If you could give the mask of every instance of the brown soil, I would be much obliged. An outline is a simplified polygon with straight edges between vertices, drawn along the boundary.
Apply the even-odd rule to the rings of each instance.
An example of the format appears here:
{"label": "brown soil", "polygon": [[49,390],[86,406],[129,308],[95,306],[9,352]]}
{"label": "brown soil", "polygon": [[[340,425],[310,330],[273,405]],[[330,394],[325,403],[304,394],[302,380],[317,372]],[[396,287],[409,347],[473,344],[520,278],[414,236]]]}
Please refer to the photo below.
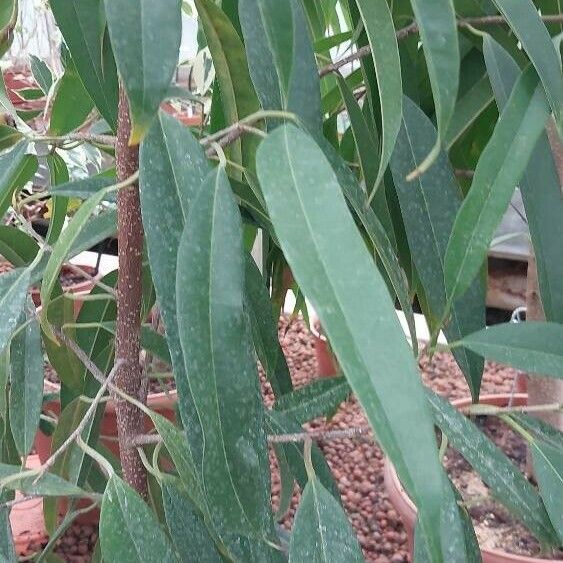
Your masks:
{"label": "brown soil", "polygon": [[[477,537],[481,546],[485,548],[503,550],[514,554],[563,560],[563,551],[559,550],[552,554],[541,554],[540,545],[533,535],[499,503],[493,499],[488,488],[461,455],[449,448],[445,460],[445,466],[456,486],[462,495],[473,521]],[[494,417],[478,417],[476,421],[479,427],[496,445],[500,447],[518,468],[522,472],[526,472],[526,443],[521,437]]]}
{"label": "brown soil", "polygon": [[[376,444],[359,442],[348,439],[321,444],[322,449],[337,481],[344,507],[356,532],[367,561],[375,563],[398,563],[411,561],[408,554],[407,537],[400,518],[388,499],[383,480],[383,453]],[[302,320],[296,320],[288,325],[287,319],[281,319],[279,325],[280,341],[287,359],[293,382],[296,388],[306,385],[316,377],[316,361],[312,337]],[[420,365],[424,382],[440,394],[452,400],[468,396],[469,392],[462,375],[450,354],[441,353],[435,355],[432,361],[425,357]],[[307,428],[341,429],[367,425],[366,420],[357,401],[352,398],[343,404],[329,423],[323,418],[308,423]],[[483,381],[483,393],[508,392],[517,371],[488,362]],[[272,455],[272,501],[275,508],[279,501],[280,482],[274,456]],[[290,510],[282,522],[284,528],[290,528],[299,500],[299,493],[296,489]],[[273,402],[273,395],[269,383],[265,381],[263,371],[259,367],[265,403],[269,407]],[[86,537],[80,526],[74,526],[69,533],[74,537]],[[58,552],[66,561],[83,561],[83,559],[71,559],[70,547],[65,553]],[[78,538],[73,545],[81,543]]]}

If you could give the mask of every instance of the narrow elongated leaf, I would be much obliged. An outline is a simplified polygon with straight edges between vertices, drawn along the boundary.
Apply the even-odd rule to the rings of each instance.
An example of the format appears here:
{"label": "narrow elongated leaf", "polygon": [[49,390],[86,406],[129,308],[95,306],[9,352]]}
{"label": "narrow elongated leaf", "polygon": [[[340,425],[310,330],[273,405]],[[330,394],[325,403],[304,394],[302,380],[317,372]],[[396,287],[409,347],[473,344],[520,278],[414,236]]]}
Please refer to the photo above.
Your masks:
{"label": "narrow elongated leaf", "polygon": [[336,377],[332,378],[324,378],[314,381],[308,385],[290,393],[284,395],[277,399],[274,408],[297,420],[300,424],[311,420],[320,416],[329,416],[344,401],[350,396],[351,392],[350,387],[345,377]]}
{"label": "narrow elongated leaf", "polygon": [[140,193],[143,224],[147,241],[148,254],[157,300],[165,327],[179,396],[178,403],[183,425],[186,430],[194,459],[199,465],[202,455],[201,428],[188,383],[179,337],[176,302],[176,270],[178,246],[190,206],[211,166],[201,146],[187,128],[168,115],[161,112],[140,148]]}
{"label": "narrow elongated leaf", "polygon": [[[542,305],[546,319],[555,322],[563,322],[563,262],[558,259],[560,251],[560,242],[563,238],[563,203],[559,176],[547,134],[543,133],[540,137],[529,160],[528,165],[519,183],[536,261]],[[520,69],[510,54],[487,34],[483,41],[483,50],[490,79],[498,106],[502,110],[505,106],[511,91],[520,73]]]}
{"label": "narrow elongated leaf", "polygon": [[53,82],[53,78],[52,73],[48,66],[45,62],[34,55],[30,56],[31,63],[30,65],[33,76],[35,80],[45,95],[48,94]]}
{"label": "narrow elongated leaf", "polygon": [[411,5],[417,22],[433,94],[438,133],[438,137],[432,151],[421,164],[419,170],[424,171],[438,155],[442,144],[447,134],[450,120],[454,112],[458,89],[460,60],[455,14],[452,0],[439,0],[431,2],[424,0],[411,0]]}
{"label": "narrow elongated leaf", "polygon": [[291,538],[289,554],[289,561],[296,563],[307,561],[318,563],[356,563],[364,561],[361,549],[352,527],[342,507],[324,487],[317,478],[313,476],[304,489],[298,509],[295,516]]}
{"label": "narrow elongated leaf", "polygon": [[561,132],[563,125],[563,75],[561,71],[561,62],[559,54],[555,48],[550,36],[532,0],[522,0],[518,2],[513,2],[509,0],[493,0],[500,11],[504,16],[528,55],[537,72],[544,87],[547,98],[552,109]]}
{"label": "narrow elongated leaf", "polygon": [[543,501],[552,523],[558,535],[560,543],[563,543],[563,450],[560,448],[555,448],[548,443],[533,441],[530,445],[532,456],[535,476],[536,476]]}
{"label": "narrow elongated leaf", "polygon": [[29,322],[26,327],[13,338],[10,349],[10,382],[9,405],[10,423],[16,447],[22,457],[26,457],[32,447],[36,432],[39,425],[43,395],[43,356],[39,326],[37,322],[29,316],[36,312],[30,297],[29,302],[30,313],[22,316],[21,322]]}
{"label": "narrow elongated leaf", "polygon": [[153,563],[158,560],[167,563],[171,563],[176,561],[170,542],[149,507],[135,491],[117,476],[113,475],[109,480],[103,497],[100,519],[100,536],[102,552],[104,561],[119,563],[127,561],[133,563],[140,562]]}
{"label": "narrow elongated leaf", "polygon": [[[422,111],[410,99],[405,98],[403,106],[403,123],[391,161],[391,167],[409,247],[432,314],[436,318],[441,318],[446,304],[446,292],[444,278],[444,259],[449,238],[457,213],[461,205],[460,191],[446,153],[441,151],[432,167],[423,175],[408,183],[405,176],[418,165],[430,151],[436,129]],[[481,279],[476,279],[467,293],[453,303],[451,319],[444,330],[449,341],[456,340],[485,326],[485,289]],[[474,398],[478,396],[484,363],[481,359],[463,349],[455,349],[454,355],[466,378]]]}
{"label": "narrow elongated leaf", "polygon": [[[115,170],[110,173],[104,172],[100,174],[81,179],[63,183],[53,186],[50,191],[53,195],[57,195],[77,198],[86,199],[100,191],[100,190],[116,183]],[[108,199],[115,200],[115,196],[108,193]]]}
{"label": "narrow elongated leaf", "polygon": [[307,129],[311,131],[321,131],[321,116],[320,83],[309,31],[303,9],[298,0],[285,0],[281,2],[274,0],[239,0],[240,19],[251,78],[263,109],[282,109],[296,114]]}
{"label": "narrow elongated leaf", "polygon": [[63,496],[80,498],[88,496],[88,493],[78,487],[51,473],[44,473],[39,479],[37,473],[28,474],[16,478],[15,475],[22,473],[22,469],[20,465],[11,465],[0,462],[0,481],[10,477],[10,481],[6,482],[5,487],[11,490],[17,490],[26,494],[49,497],[54,497]]}
{"label": "narrow elongated leaf", "polygon": [[[221,100],[223,112],[227,125],[235,123],[244,117],[255,112],[260,108],[250,77],[244,47],[241,40],[232,24],[228,18],[215,3],[210,0],[196,0],[195,3],[213,61],[217,80],[220,88]],[[240,164],[247,165],[252,164],[255,151],[256,141],[252,135],[236,141],[230,146],[232,160]]]}
{"label": "narrow elongated leaf", "polygon": [[483,263],[495,231],[507,207],[515,187],[525,169],[537,141],[543,130],[549,115],[549,111],[543,90],[538,83],[537,73],[530,66],[520,77],[495,127],[492,137],[482,153],[476,168],[471,188],[457,215],[446,253],[445,264],[446,287],[449,298],[458,297],[466,291]]}
{"label": "narrow elongated leaf", "polygon": [[[46,241],[51,245],[56,241],[64,226],[66,219],[66,214],[68,207],[69,199],[63,196],[59,196],[51,198],[51,211],[47,236]],[[55,152],[47,157],[47,163],[49,170],[50,182],[50,186],[69,181],[69,174],[68,169],[64,160],[60,155]]]}
{"label": "narrow elongated leaf", "polygon": [[247,254],[245,273],[245,306],[249,319],[255,348],[257,355],[277,397],[291,391],[293,386],[285,357],[278,338],[277,323],[273,318],[270,297],[262,276],[251,256]]}
{"label": "narrow elongated leaf", "polygon": [[13,331],[16,327],[20,318],[24,305],[28,288],[30,283],[30,273],[28,269],[16,269],[0,275],[0,352],[2,352],[6,346]]}
{"label": "narrow elongated leaf", "polygon": [[[7,563],[15,562],[18,559],[16,554],[10,520],[10,509],[5,506],[0,509],[0,558]],[[1,502],[12,500],[7,496],[14,493],[8,493],[4,492],[0,498]]]}
{"label": "narrow elongated leaf", "polygon": [[231,532],[254,536],[266,536],[272,526],[269,511],[269,472],[261,402],[255,361],[252,353],[250,335],[243,308],[244,270],[241,220],[224,169],[220,167],[209,174],[191,208],[178,251],[176,294],[179,331],[189,385],[201,424],[205,446],[201,467],[204,490],[214,519]]}
{"label": "narrow elongated leaf", "polygon": [[109,40],[103,35],[106,25],[103,4],[103,0],[51,0],[50,5],[57,24],[71,53],[78,73],[89,95],[108,124],[115,132],[117,125],[118,87],[117,71]]}
{"label": "narrow elongated leaf", "polygon": [[[317,312],[340,364],[382,445],[395,464],[403,481],[418,505],[433,558],[441,560],[439,537],[436,524],[440,513],[442,473],[439,465],[430,417],[418,378],[412,353],[404,337],[384,282],[370,256],[348,210],[336,177],[324,155],[311,138],[292,126],[282,126],[274,131],[261,145],[257,156],[258,174],[271,217],[283,251],[299,284]],[[347,252],[336,252],[337,248],[345,247]],[[375,341],[368,334],[381,335]],[[353,270],[354,276],[346,275]]]}
{"label": "narrow elongated leaf", "polygon": [[428,389],[427,394],[436,423],[448,438],[450,443],[471,465],[489,487],[496,498],[522,522],[537,538],[549,544],[558,542],[541,499],[533,487],[497,446],[492,443],[477,427],[446,401]]}
{"label": "narrow elongated leaf", "polygon": [[58,82],[56,88],[56,92],[52,106],[49,131],[51,135],[62,135],[70,132],[78,128],[85,122],[93,107],[93,102],[87,92],[73,64],[66,67],[64,74]]}
{"label": "narrow elongated leaf", "polygon": [[493,94],[489,77],[486,73],[457,101],[449,126],[447,134],[444,140],[444,145],[449,149],[475,121],[489,106],[493,101]]}
{"label": "narrow elongated leaf", "polygon": [[0,8],[0,57],[2,57],[9,49],[12,43],[14,35],[14,29],[16,25],[18,14],[18,0],[6,0]]}
{"label": "narrow elongated leaf", "polygon": [[28,141],[22,141],[15,146],[10,152],[0,156],[0,217],[2,217],[10,204],[15,180],[20,173],[24,162],[24,158],[28,145]]}
{"label": "narrow elongated leaf", "polygon": [[6,260],[16,267],[23,267],[28,265],[36,255],[39,249],[37,242],[29,235],[23,231],[13,226],[0,225],[0,255]]}
{"label": "narrow elongated leaf", "polygon": [[[50,256],[43,275],[43,282],[41,288],[41,302],[45,311],[47,310],[53,288],[58,278],[59,271],[63,263],[67,258],[72,248],[92,213],[104,198],[106,194],[111,188],[107,188],[101,190],[83,203],[58,239]],[[48,336],[54,340],[54,336],[49,328],[44,313],[42,316],[42,325]]]}
{"label": "narrow elongated leaf", "polygon": [[216,548],[213,539],[206,526],[203,519],[182,489],[171,478],[165,478],[161,484],[163,501],[168,528],[175,547],[181,561],[188,563],[219,563],[223,561]]}
{"label": "narrow elongated leaf", "polygon": [[464,346],[488,359],[508,364],[530,373],[540,373],[544,375],[563,379],[563,350],[561,346],[561,338],[563,338],[563,325],[549,322],[530,322],[523,323],[505,323],[496,325],[467,336],[461,341]]}
{"label": "narrow elongated leaf", "polygon": [[556,448],[563,449],[563,432],[546,422],[536,417],[520,413],[511,413],[509,418],[513,418],[516,421],[518,425],[522,427],[535,438],[539,441],[546,443]]}
{"label": "narrow elongated leaf", "polygon": [[148,131],[161,103],[165,99],[177,64],[181,37],[181,0],[161,0],[157,3],[150,0],[140,0],[133,2],[126,0],[104,0],[108,28],[118,70],[128,96],[132,121],[130,144],[138,144]]}
{"label": "narrow elongated leaf", "polygon": [[367,186],[368,193],[372,194],[378,187],[382,179],[390,159],[401,124],[402,103],[402,84],[400,60],[393,20],[388,4],[386,0],[356,0],[369,42],[377,79],[381,112],[381,147],[379,163],[376,164],[377,173],[373,183]]}

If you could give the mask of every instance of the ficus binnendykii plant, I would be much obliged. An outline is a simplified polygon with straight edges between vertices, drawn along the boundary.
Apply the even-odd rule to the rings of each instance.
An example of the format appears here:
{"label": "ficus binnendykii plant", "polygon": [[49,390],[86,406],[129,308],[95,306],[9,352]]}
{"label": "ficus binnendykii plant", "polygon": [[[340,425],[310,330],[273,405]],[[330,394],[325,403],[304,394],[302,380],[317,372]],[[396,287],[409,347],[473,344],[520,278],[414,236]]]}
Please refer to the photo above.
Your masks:
{"label": "ficus binnendykii plant", "polygon": [[[207,103],[173,83],[178,64],[184,6],[180,0],[50,0],[50,8],[62,36],[61,73],[34,57],[30,67],[46,106],[41,118],[16,110],[2,81],[0,107],[16,125],[0,124],[0,253],[14,268],[0,276],[1,511],[5,523],[16,492],[44,498],[44,516],[51,540],[38,557],[43,560],[75,517],[101,507],[98,557],[106,561],[360,561],[364,559],[321,451],[300,424],[331,412],[353,392],[418,512],[414,556],[421,561],[479,561],[479,550],[466,509],[442,466],[434,429],[466,458],[496,496],[548,550],[563,546],[563,431],[534,416],[562,411],[563,345],[563,202],[554,153],[563,133],[563,81],[560,51],[563,17],[557,3],[527,0],[469,3],[450,0],[389,2],[385,0],[195,0],[200,47],[209,51],[215,74]],[[516,187],[522,194],[536,266],[543,321],[485,327],[485,267],[489,246]],[[413,305],[415,294],[432,331],[431,352],[442,329],[474,402],[468,413],[500,418],[528,442],[537,486],[525,478],[466,415],[423,386],[419,375]],[[344,375],[295,393],[277,334],[277,317],[287,286],[283,278],[288,265],[298,288],[317,313]],[[478,403],[485,357],[541,376],[553,392],[550,402],[503,408]],[[64,263],[117,232],[120,269],[105,275],[86,296],[63,292],[58,276]],[[271,507],[269,442],[280,460],[286,487],[297,483],[303,492],[288,542]],[[149,355],[166,364],[177,389],[177,415],[174,423],[153,409],[148,398]],[[197,127],[189,127],[159,108],[180,98],[211,108]],[[88,177],[69,174],[69,161],[83,150],[95,151],[104,167]],[[50,224],[46,236],[36,233],[23,207],[39,198],[49,202]],[[39,428],[51,436],[51,453],[38,469],[23,469]],[[103,444],[100,420],[110,405],[116,410],[119,459]],[[0,9],[0,39],[10,43],[18,1],[4,0]],[[44,397],[44,353],[61,381],[56,397]],[[263,405],[257,369],[258,358],[277,398],[272,410]],[[40,166],[49,171],[49,184],[39,195],[22,192]],[[0,550],[5,560],[17,559],[8,525],[1,526]],[[407,319],[411,347],[394,311],[396,301]],[[31,286],[40,286],[41,308],[36,309],[27,294]],[[262,243],[261,269],[249,253],[256,239]],[[43,401],[56,401],[58,416],[41,414]]]}

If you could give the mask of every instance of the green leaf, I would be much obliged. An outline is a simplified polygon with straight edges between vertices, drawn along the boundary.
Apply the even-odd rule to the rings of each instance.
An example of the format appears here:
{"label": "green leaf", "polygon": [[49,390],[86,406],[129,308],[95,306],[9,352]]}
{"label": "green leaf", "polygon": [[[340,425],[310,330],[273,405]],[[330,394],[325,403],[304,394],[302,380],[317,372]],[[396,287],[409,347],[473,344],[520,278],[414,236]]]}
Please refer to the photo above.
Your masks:
{"label": "green leaf", "polygon": [[276,0],[240,0],[239,5],[240,18],[245,44],[251,78],[263,109],[280,109],[295,113],[309,131],[321,131],[321,107],[319,78],[309,31],[303,10],[299,1],[287,0],[280,2]]}
{"label": "green leaf", "polygon": [[276,397],[290,392],[293,388],[288,366],[279,341],[277,323],[273,316],[269,293],[259,269],[250,255],[246,255],[245,282],[245,307],[250,323],[255,350]]}
{"label": "green leaf", "polygon": [[117,127],[118,91],[118,80],[115,62],[109,41],[105,35],[105,29],[106,25],[103,4],[103,0],[51,0],[50,5],[57,24],[72,55],[76,69],[89,95],[105,120],[114,132]]}
{"label": "green leaf", "polygon": [[[51,213],[46,241],[52,245],[57,239],[64,227],[69,200],[65,197],[61,196],[51,198]],[[58,183],[67,182],[69,178],[69,174],[68,169],[64,160],[60,155],[55,152],[47,156],[47,164],[49,168],[50,178],[50,186],[55,185]]]}
{"label": "green leaf", "polygon": [[303,492],[293,525],[289,553],[289,562],[300,563],[306,561],[313,563],[341,563],[360,562],[364,561],[361,549],[352,527],[342,507],[324,487],[317,478],[313,475]]}
{"label": "green leaf", "polygon": [[486,72],[476,83],[471,86],[457,102],[448,129],[447,134],[444,139],[444,145],[449,148],[468,130],[475,121],[489,106],[493,100],[493,94],[489,77]]}
{"label": "green leaf", "polygon": [[[53,82],[53,78],[51,70],[45,62],[33,54],[29,56],[31,61],[30,65],[32,73],[35,80],[45,95],[48,94]],[[51,4],[56,4],[56,1]]]}
{"label": "green leaf", "polygon": [[21,140],[23,138],[23,134],[16,129],[12,127],[5,125],[0,125],[0,149],[2,151],[11,147]]}
{"label": "green leaf", "polygon": [[524,171],[538,139],[544,129],[549,113],[544,93],[533,68],[529,67],[520,77],[496,125],[492,136],[479,159],[471,187],[457,215],[446,253],[445,264],[445,275],[447,292],[450,299],[460,296],[466,291],[483,263],[495,231],[507,207],[515,187]]}
{"label": "green leaf", "polygon": [[281,396],[276,401],[274,408],[293,418],[301,424],[314,419],[320,416],[328,416],[338,408],[342,402],[349,398],[351,392],[350,387],[345,377],[321,378],[299,389]]}
{"label": "green leaf", "polygon": [[[335,174],[321,151],[309,137],[292,126],[283,126],[275,130],[261,145],[257,156],[258,175],[279,241],[297,282],[317,312],[339,362],[383,447],[395,464],[404,483],[415,499],[430,543],[432,555],[437,561],[441,560],[437,522],[439,518],[442,478],[430,416],[426,406],[412,352],[405,339],[385,284],[368,252],[348,210]],[[376,341],[367,335],[380,334]],[[345,247],[347,252],[336,251]]]}
{"label": "green leaf", "polygon": [[171,563],[176,561],[170,542],[149,507],[137,493],[121,479],[114,474],[109,480],[103,498],[100,519],[100,538],[103,557],[105,562],[112,563],[135,562],[152,563],[159,561],[166,563]]}
{"label": "green leaf", "polygon": [[[441,318],[446,305],[446,292],[444,280],[444,259],[449,238],[461,202],[460,191],[446,153],[441,151],[428,172],[409,183],[405,176],[418,165],[430,151],[436,129],[422,111],[406,96],[403,105],[403,125],[390,163],[410,251],[432,314],[436,318]],[[445,328],[446,337],[452,342],[485,326],[485,289],[481,279],[476,279],[466,294],[454,302],[450,321]],[[454,349],[454,355],[467,380],[473,397],[478,397],[484,361],[463,349]]]}
{"label": "green leaf", "polygon": [[[10,519],[10,508],[5,506],[0,509],[0,559],[5,563],[9,563],[16,562],[18,559],[16,555]],[[5,492],[0,499],[3,502],[11,500]]]}
{"label": "green leaf", "polygon": [[167,523],[171,538],[181,561],[188,563],[219,563],[223,561],[216,549],[213,539],[202,518],[188,497],[172,478],[165,478],[161,484],[163,501]]}
{"label": "green leaf", "polygon": [[516,421],[518,425],[522,427],[535,438],[540,441],[547,443],[556,448],[563,448],[563,433],[548,423],[536,417],[530,415],[526,415],[522,413],[511,413],[509,417]]}
{"label": "green leaf", "polygon": [[523,323],[506,323],[495,325],[467,336],[461,341],[462,345],[488,359],[507,364],[530,373],[540,373],[544,375],[563,379],[563,350],[561,346],[561,339],[563,335],[563,325],[549,322],[530,322]]}
{"label": "green leaf", "polygon": [[427,394],[437,425],[448,438],[450,443],[469,463],[491,490],[495,497],[499,501],[523,523],[540,541],[552,544],[558,542],[541,499],[534,488],[496,445],[491,442],[475,425],[449,403],[428,389]]}
{"label": "green leaf", "polygon": [[70,497],[81,498],[89,496],[85,491],[54,474],[49,473],[45,473],[38,478],[37,472],[28,473],[26,472],[20,477],[14,477],[22,472],[21,465],[9,465],[4,463],[0,463],[0,480],[3,481],[10,478],[2,485],[11,490],[16,490],[29,495],[49,497]]}
{"label": "green leaf", "polygon": [[28,269],[23,269],[19,268],[0,275],[0,352],[2,352],[8,343],[11,335],[18,324],[19,319],[25,303],[27,292],[30,282],[30,273]]}
{"label": "green leaf", "polygon": [[558,535],[560,543],[563,543],[563,450],[560,448],[555,448],[548,443],[540,442],[534,440],[530,445],[533,463],[534,471],[539,487],[541,496],[552,523]]}
{"label": "green leaf", "polygon": [[179,338],[176,303],[176,269],[178,248],[188,211],[205,177],[212,168],[201,146],[188,129],[170,116],[160,113],[140,148],[140,190],[141,208],[150,264],[157,300],[162,316],[170,349],[173,368],[179,396],[178,404],[183,424],[189,436],[193,457],[200,463],[202,450],[200,425],[188,382]]}
{"label": "green leaf", "polygon": [[118,71],[127,93],[132,121],[132,129],[129,141],[131,145],[138,144],[148,131],[158,111],[159,105],[165,98],[177,65],[181,38],[181,0],[161,0],[157,3],[150,0],[140,0],[133,2],[126,0],[104,0],[107,22]]}
{"label": "green leaf", "polygon": [[[390,159],[401,126],[402,102],[402,89],[401,68],[394,24],[387,0],[356,0],[368,39],[376,73],[381,115],[381,145],[379,163],[375,162],[376,168],[376,178],[366,186],[371,199],[380,184]],[[376,152],[371,156],[374,162],[375,157]]]}
{"label": "green leaf", "polygon": [[[98,192],[83,203],[65,229],[61,234],[54,246],[43,275],[43,280],[41,288],[41,302],[45,311],[48,306],[54,286],[58,278],[59,272],[62,265],[68,256],[91,215],[95,209],[101,202],[110,188],[106,188]],[[49,327],[44,314],[42,314],[41,319],[42,326],[47,334],[51,339],[56,340]]]}
{"label": "green leaf", "polygon": [[179,330],[186,371],[190,375],[188,381],[200,422],[205,446],[201,467],[204,490],[214,519],[232,532],[253,536],[266,536],[270,527],[269,475],[266,439],[263,428],[263,412],[250,334],[243,308],[244,274],[241,219],[225,171],[220,166],[207,176],[191,209],[178,251],[176,294]]}
{"label": "green leaf", "polygon": [[522,0],[518,2],[513,2],[509,0],[493,0],[499,10],[505,18],[531,60],[544,87],[546,96],[553,111],[561,132],[563,125],[563,76],[561,70],[561,62],[560,57],[540,16],[537,8],[531,0]]}
{"label": "green leaf", "polygon": [[66,134],[78,128],[85,122],[93,107],[93,102],[83,84],[74,66],[70,65],[66,69],[64,74],[58,82],[52,107],[49,130],[50,134],[55,136]]}
{"label": "green leaf", "polygon": [[11,263],[16,268],[28,266],[35,257],[39,249],[37,242],[29,235],[23,231],[12,225],[0,225],[0,254],[3,258]]}
{"label": "green leaf", "polygon": [[[99,191],[116,183],[115,170],[112,169],[93,176],[73,181],[69,181],[53,186],[49,192],[53,195],[63,196],[83,199],[87,199],[93,195],[97,194]],[[115,201],[115,194],[107,194],[107,199],[111,201]]]}
{"label": "green leaf", "polygon": [[0,217],[2,217],[11,203],[13,191],[16,187],[16,181],[25,166],[26,158],[25,158],[28,145],[27,139],[17,144],[11,151],[0,156]]}
{"label": "green leaf", "polygon": [[[250,77],[243,44],[235,29],[223,11],[210,0],[195,0],[195,4],[213,61],[216,74],[216,79],[220,87],[221,101],[226,125],[232,124],[260,109]],[[244,139],[239,139],[230,145],[231,155],[232,160],[247,167],[253,164],[253,156],[255,151],[256,141],[254,137],[246,135]]]}
{"label": "green leaf", "polygon": [[431,2],[424,0],[411,0],[411,4],[419,31],[433,94],[438,133],[435,145],[432,150],[419,166],[419,172],[424,172],[438,155],[448,131],[450,121],[454,112],[458,89],[460,60],[457,28],[454,9],[452,0],[438,0]]}
{"label": "green leaf", "polygon": [[[561,193],[560,181],[551,146],[547,136],[544,132],[540,137],[529,160],[528,165],[519,183],[536,261],[542,305],[547,321],[563,322],[563,262],[558,259],[560,251],[560,242],[563,238],[563,200]],[[503,109],[520,72],[519,67],[509,54],[488,35],[483,39],[483,50],[491,82],[499,108]]]}
{"label": "green leaf", "polygon": [[34,319],[35,308],[29,297],[27,306],[30,310],[27,315],[22,315],[21,322],[28,322],[27,326],[13,338],[10,349],[10,384],[9,403],[10,423],[15,443],[20,454],[23,458],[30,452],[39,423],[43,396],[43,356],[39,326]]}

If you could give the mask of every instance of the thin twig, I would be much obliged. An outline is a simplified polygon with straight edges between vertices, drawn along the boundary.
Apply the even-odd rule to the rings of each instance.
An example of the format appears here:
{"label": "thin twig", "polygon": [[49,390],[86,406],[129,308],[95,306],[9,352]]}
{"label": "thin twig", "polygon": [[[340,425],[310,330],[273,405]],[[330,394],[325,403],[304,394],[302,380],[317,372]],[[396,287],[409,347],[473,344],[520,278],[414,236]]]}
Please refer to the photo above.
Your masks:
{"label": "thin twig", "polygon": [[59,456],[79,437],[94,414],[104,394],[117,372],[119,368],[125,361],[121,359],[117,359],[114,364],[110,372],[101,385],[97,393],[82,419],[74,430],[54,453],[41,465],[39,474],[36,480],[38,479],[52,467]]}
{"label": "thin twig", "polygon": [[[366,45],[344,58],[323,67],[318,71],[321,78],[354,61],[369,55],[371,52],[370,46]],[[496,16],[472,17],[457,19],[457,26],[461,28],[474,27],[481,27],[491,25],[498,25],[509,24],[504,17],[498,15]],[[418,23],[414,22],[396,31],[396,36],[397,40],[401,40],[419,31]],[[563,23],[563,14],[550,15],[540,16],[545,23]]]}
{"label": "thin twig", "polygon": [[109,135],[100,135],[76,132],[60,136],[45,136],[31,137],[30,140],[38,142],[58,143],[71,142],[75,141],[78,142],[89,142],[100,145],[109,146],[114,146],[116,141],[116,137]]}
{"label": "thin twig", "polygon": [[373,442],[374,438],[372,434],[369,426],[364,426],[338,430],[316,430],[307,432],[283,434],[272,435],[268,436],[269,443],[277,443],[302,442],[307,440],[320,441],[325,441],[351,439],[367,442]]}
{"label": "thin twig", "polygon": [[66,267],[78,274],[82,276],[87,280],[92,282],[95,285],[99,287],[116,299],[117,293],[114,288],[104,283],[97,277],[90,274],[78,265],[68,262],[70,263],[66,263]]}
{"label": "thin twig", "polygon": [[552,412],[563,411],[563,403],[559,402],[557,403],[553,403],[537,405],[509,406],[511,407],[496,407],[492,405],[484,404],[476,404],[460,409],[461,412],[465,414],[478,415],[486,415],[499,416],[512,413],[529,413]]}

